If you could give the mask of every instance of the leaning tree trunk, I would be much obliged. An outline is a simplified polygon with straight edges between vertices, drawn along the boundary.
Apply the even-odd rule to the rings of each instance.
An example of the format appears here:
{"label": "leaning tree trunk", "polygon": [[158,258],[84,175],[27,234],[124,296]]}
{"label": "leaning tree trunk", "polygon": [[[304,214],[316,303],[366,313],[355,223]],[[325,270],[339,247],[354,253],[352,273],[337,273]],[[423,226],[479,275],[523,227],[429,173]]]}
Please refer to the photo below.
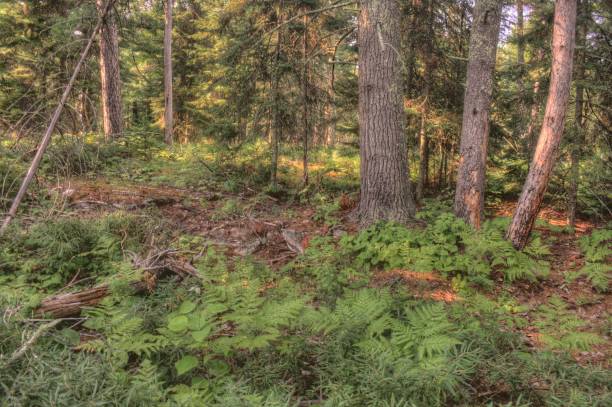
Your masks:
{"label": "leaning tree trunk", "polygon": [[[123,131],[121,86],[119,57],[118,34],[115,18],[114,11],[111,11],[105,18],[100,31],[99,44],[99,49],[100,53],[99,57],[101,84],[101,98],[102,110],[104,133],[107,140],[120,136]],[[95,0],[100,14],[105,2],[102,0]]]}
{"label": "leaning tree trunk", "polygon": [[577,41],[579,50],[578,53],[575,82],[575,110],[574,137],[571,144],[570,161],[570,176],[568,192],[568,197],[567,220],[570,227],[575,227],[577,205],[577,197],[578,185],[580,173],[579,168],[580,154],[584,137],[585,125],[583,112],[584,106],[584,88],[582,83],[585,75],[585,51],[587,32],[587,0],[582,0],[578,5],[578,36]]}
{"label": "leaning tree trunk", "polygon": [[473,25],[470,37],[466,90],[465,92],[459,163],[454,208],[455,214],[459,217],[464,219],[475,228],[480,228],[484,203],[485,176],[489,125],[489,113],[493,84],[493,77],[503,1],[499,0],[476,0]]}
{"label": "leaning tree trunk", "polygon": [[576,0],[557,0],[555,4],[554,24],[552,42],[552,64],[550,85],[542,127],[530,169],[509,228],[507,232],[507,237],[516,249],[521,249],[525,246],[537,216],[548,182],[551,173],[555,163],[557,150],[563,133],[565,115],[570,91],[574,48],[576,13]]}
{"label": "leaning tree trunk", "polygon": [[165,93],[164,130],[164,140],[166,144],[172,144],[173,140],[173,89],[172,58],[172,28],[173,22],[172,18],[173,8],[173,0],[167,0],[165,10],[164,50],[164,89]]}
{"label": "leaning tree trunk", "polygon": [[407,222],[414,216],[415,206],[409,181],[407,144],[405,136],[401,69],[398,51],[400,47],[400,24],[401,14],[397,0],[362,0],[359,18],[358,40],[359,44],[359,130],[360,134],[361,182],[359,213],[361,224],[365,226],[380,220],[391,220],[401,222]]}

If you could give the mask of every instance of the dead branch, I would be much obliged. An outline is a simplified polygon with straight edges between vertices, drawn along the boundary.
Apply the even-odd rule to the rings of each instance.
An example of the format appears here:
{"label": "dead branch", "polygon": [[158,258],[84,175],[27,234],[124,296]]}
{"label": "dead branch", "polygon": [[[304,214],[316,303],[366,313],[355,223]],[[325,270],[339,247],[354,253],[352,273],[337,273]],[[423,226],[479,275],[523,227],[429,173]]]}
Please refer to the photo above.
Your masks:
{"label": "dead branch", "polygon": [[47,331],[51,329],[61,322],[63,321],[59,318],[58,320],[54,320],[39,326],[38,328],[27,341],[23,343],[21,347],[13,353],[6,363],[4,367],[8,366],[23,356],[30,347]]}
{"label": "dead branch", "polygon": [[[158,279],[165,273],[169,272],[177,275],[182,278],[189,276],[198,277],[198,270],[188,262],[174,256],[177,252],[171,249],[167,249],[150,253],[144,258],[133,258],[134,267],[144,271],[142,280],[132,282],[128,284],[135,294],[140,294],[154,291]],[[110,294],[110,288],[107,283],[77,292],[60,294],[45,298],[35,312],[35,317],[48,316],[52,318],[62,318],[78,316],[83,308],[96,306],[104,298]]]}

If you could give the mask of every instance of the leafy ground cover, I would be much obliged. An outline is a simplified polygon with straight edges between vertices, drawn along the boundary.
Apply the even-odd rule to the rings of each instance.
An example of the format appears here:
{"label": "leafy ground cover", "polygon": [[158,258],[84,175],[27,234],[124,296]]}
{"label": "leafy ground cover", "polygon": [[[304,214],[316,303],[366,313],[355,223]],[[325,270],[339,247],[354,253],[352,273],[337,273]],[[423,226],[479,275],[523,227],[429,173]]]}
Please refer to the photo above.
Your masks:
{"label": "leafy ground cover", "polygon": [[[0,303],[3,313],[0,335],[0,400],[6,406],[88,405],[335,406],[601,406],[611,405],[609,288],[611,228],[583,219],[572,232],[560,222],[564,215],[552,207],[544,210],[535,235],[525,252],[517,252],[502,238],[511,208],[502,201],[491,201],[490,218],[477,233],[450,214],[448,200],[426,200],[413,228],[381,223],[359,233],[352,219],[358,173],[356,154],[349,148],[314,155],[310,186],[300,187],[299,152],[285,151],[279,189],[268,190],[263,147],[254,144],[228,149],[205,143],[168,149],[130,138],[125,145],[110,147],[91,141],[76,145],[59,143],[52,148],[75,152],[57,164],[51,154],[23,213],[0,242]],[[57,320],[37,311],[49,296],[76,292],[104,285],[106,295],[77,314]],[[173,273],[161,259],[170,258],[193,266],[194,273]],[[19,156],[5,156],[3,166],[21,166]]]}

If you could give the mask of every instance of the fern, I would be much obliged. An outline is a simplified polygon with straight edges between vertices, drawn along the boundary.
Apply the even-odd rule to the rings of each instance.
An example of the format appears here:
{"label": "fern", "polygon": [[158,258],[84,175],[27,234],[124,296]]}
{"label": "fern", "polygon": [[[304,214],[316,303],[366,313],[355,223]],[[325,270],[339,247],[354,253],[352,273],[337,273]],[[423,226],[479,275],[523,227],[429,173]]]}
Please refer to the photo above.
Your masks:
{"label": "fern", "polygon": [[565,302],[559,297],[555,296],[550,299],[548,304],[545,304],[539,307],[537,315],[539,319],[536,321],[535,326],[539,328],[541,336],[542,342],[547,346],[554,349],[575,350],[588,350],[593,346],[604,341],[598,334],[580,331],[587,327],[587,323],[568,310]]}
{"label": "fern", "polygon": [[146,359],[141,362],[136,374],[131,377],[130,382],[131,386],[127,396],[126,404],[134,403],[135,404],[140,404],[159,403],[165,400],[167,395],[167,391],[164,386],[164,382],[161,377],[156,366],[148,359]]}
{"label": "fern", "polygon": [[610,279],[612,272],[612,267],[609,260],[612,255],[612,247],[610,243],[612,242],[612,229],[601,229],[594,231],[589,235],[583,237],[578,241],[585,258],[585,264],[579,271],[567,274],[567,280],[570,281],[580,277],[585,277],[597,291],[604,292],[609,291],[610,283]]}
{"label": "fern", "polygon": [[447,315],[443,308],[440,304],[430,304],[411,309],[406,309],[406,324],[396,325],[392,332],[392,337],[391,342],[402,350],[404,355],[419,361],[442,354],[446,354],[454,347],[460,343],[457,339],[449,335],[453,331],[453,326],[448,320]]}

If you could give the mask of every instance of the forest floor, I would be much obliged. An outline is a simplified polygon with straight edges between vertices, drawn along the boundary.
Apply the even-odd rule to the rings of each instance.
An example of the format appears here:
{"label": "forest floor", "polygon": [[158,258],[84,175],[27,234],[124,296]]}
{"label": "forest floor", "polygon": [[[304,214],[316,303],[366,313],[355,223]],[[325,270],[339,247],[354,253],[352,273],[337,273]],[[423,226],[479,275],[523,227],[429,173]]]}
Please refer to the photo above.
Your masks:
{"label": "forest floor", "polygon": [[[294,259],[302,249],[308,247],[309,240],[317,236],[331,236],[338,238],[346,233],[355,233],[358,229],[351,216],[356,201],[345,194],[340,199],[340,209],[335,215],[332,223],[318,215],[314,204],[289,202],[247,188],[240,192],[205,191],[135,182],[117,182],[101,177],[96,179],[76,178],[54,187],[66,199],[65,208],[83,218],[95,218],[116,210],[131,211],[153,208],[161,219],[178,235],[183,234],[202,237],[211,245],[222,248],[228,259],[250,256],[267,264],[272,270],[278,270]],[[568,304],[569,310],[583,321],[588,321],[587,331],[606,332],[610,324],[609,317],[612,307],[612,296],[594,291],[589,283],[581,278],[568,282],[566,275],[579,269],[585,264],[578,245],[579,238],[590,233],[598,225],[587,219],[579,219],[573,234],[562,228],[566,225],[565,214],[548,206],[539,213],[542,221],[535,227],[549,244],[551,254],[549,258],[551,269],[548,278],[534,282],[519,281],[511,285],[504,285],[501,275],[494,290],[485,294],[492,299],[508,296],[517,302],[521,310],[518,314],[530,322],[520,328],[530,347],[541,347],[538,330],[532,323],[534,312],[553,297],[560,297]],[[407,270],[392,270],[376,273],[372,279],[371,286],[383,286],[401,281],[406,288],[421,297],[446,302],[461,301],[460,295],[455,291],[449,281],[435,272],[426,273]],[[572,357],[581,364],[598,363],[608,367],[612,358],[612,344],[608,341],[592,346],[589,351],[574,351]],[[487,209],[492,216],[510,217],[515,206],[513,202],[503,202]],[[288,240],[285,233],[288,229],[293,237]]]}
{"label": "forest floor", "polygon": [[[492,183],[488,218],[480,232],[473,231],[450,213],[451,189],[437,188],[436,196],[424,199],[413,228],[388,223],[360,230],[354,219],[359,183],[359,161],[355,148],[313,150],[308,187],[302,185],[301,151],[285,150],[279,163],[279,186],[269,187],[268,145],[258,143],[229,148],[208,142],[171,146],[153,145],[136,137],[121,145],[70,140],[53,144],[10,232],[0,239],[0,325],[0,365],[18,354],[10,369],[0,369],[0,395],[16,405],[81,405],[95,393],[100,402],[112,405],[167,405],[160,401],[199,406],[204,398],[212,405],[287,406],[526,405],[609,405],[608,379],[612,360],[608,247],[612,234],[609,226],[581,218],[575,230],[567,228],[564,215],[551,205],[543,208],[529,247],[519,253],[502,237],[515,205],[501,197],[515,194],[502,168]],[[17,186],[26,163],[15,159],[9,163]],[[18,353],[28,338],[34,338],[25,354]]]}

